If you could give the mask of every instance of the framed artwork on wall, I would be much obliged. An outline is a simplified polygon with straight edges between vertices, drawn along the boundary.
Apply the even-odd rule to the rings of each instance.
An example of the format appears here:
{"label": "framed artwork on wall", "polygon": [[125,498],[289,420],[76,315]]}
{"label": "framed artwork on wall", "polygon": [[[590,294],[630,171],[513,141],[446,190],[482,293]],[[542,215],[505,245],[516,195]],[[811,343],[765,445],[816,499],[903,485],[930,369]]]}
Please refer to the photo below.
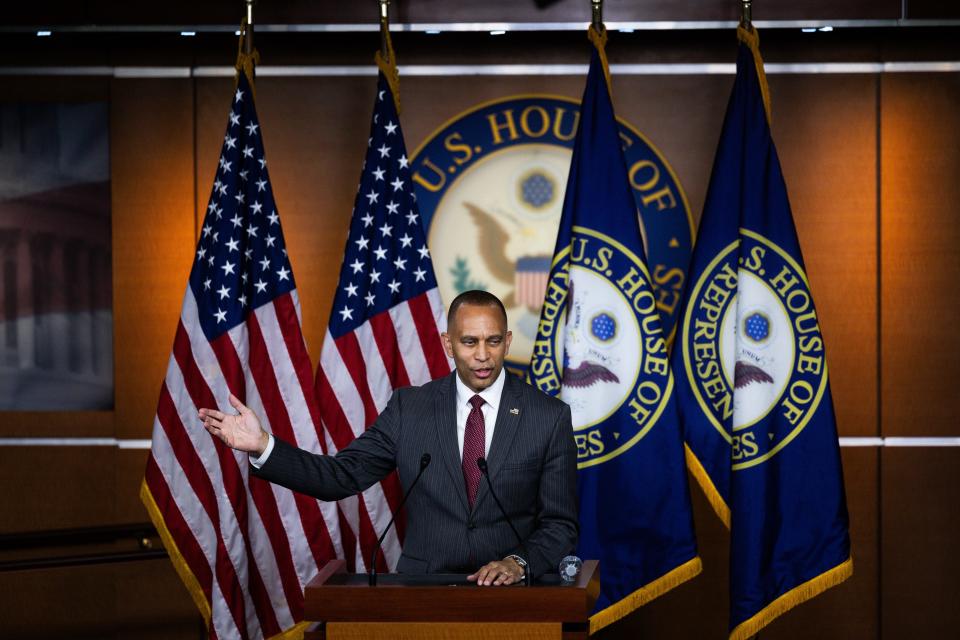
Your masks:
{"label": "framed artwork on wall", "polygon": [[111,410],[114,405],[114,379],[111,244],[111,206],[108,102],[46,103],[21,102],[0,104],[0,410],[32,411]]}

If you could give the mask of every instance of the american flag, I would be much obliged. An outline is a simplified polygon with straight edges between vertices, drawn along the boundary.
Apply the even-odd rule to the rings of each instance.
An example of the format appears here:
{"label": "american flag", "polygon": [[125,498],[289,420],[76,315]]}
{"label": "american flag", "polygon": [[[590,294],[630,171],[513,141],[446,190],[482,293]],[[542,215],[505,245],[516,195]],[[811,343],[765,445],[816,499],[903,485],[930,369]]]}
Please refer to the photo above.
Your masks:
{"label": "american flag", "polygon": [[322,435],[319,408],[313,392],[312,366],[302,337],[298,297],[269,180],[251,83],[244,72],[239,74],[216,176],[202,227],[154,423],[152,444],[141,495],[180,575],[208,623],[209,638],[258,638],[274,636],[296,625],[303,617],[303,587],[326,561],[341,555],[337,507],[248,476],[248,455],[232,451],[201,428],[197,408],[214,407],[233,413],[226,399],[231,391],[260,416],[266,428],[285,440],[317,453],[333,450]]}
{"label": "american flag", "polygon": [[[445,318],[413,190],[410,170],[393,94],[384,76],[380,74],[370,133],[339,280],[315,382],[324,425],[339,450],[368,428],[387,404],[394,388],[425,383],[449,373],[452,368],[443,350],[439,334],[446,328]],[[396,473],[364,492],[360,498],[340,502],[349,526],[341,528],[347,561],[358,571],[366,570],[379,532],[383,532],[401,496]],[[378,561],[378,570],[392,569],[398,561],[403,532],[402,518],[398,518],[397,528],[389,533]]]}

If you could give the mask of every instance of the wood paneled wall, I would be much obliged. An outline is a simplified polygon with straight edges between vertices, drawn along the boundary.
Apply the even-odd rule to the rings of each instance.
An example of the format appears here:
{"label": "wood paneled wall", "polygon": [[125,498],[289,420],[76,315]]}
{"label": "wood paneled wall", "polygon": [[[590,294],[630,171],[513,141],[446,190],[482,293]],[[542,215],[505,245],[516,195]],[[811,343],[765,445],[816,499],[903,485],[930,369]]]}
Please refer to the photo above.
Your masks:
{"label": "wood paneled wall", "polygon": [[[960,340],[953,328],[960,299],[955,280],[960,270],[960,119],[960,73],[788,74],[770,76],[774,133],[827,343],[840,433],[844,436],[960,436]],[[198,228],[211,186],[232,89],[230,78],[135,79],[7,77],[2,100],[109,99],[111,108],[116,409],[108,413],[3,414],[0,436],[96,436],[149,439]],[[960,625],[957,553],[960,449],[844,448],[843,459],[854,546],[855,577],[782,617],[762,633],[764,638],[885,638],[950,636]],[[272,182],[299,288],[306,339],[316,363],[331,301],[364,149],[375,86],[372,77],[263,77],[257,84],[258,105]],[[0,637],[196,638],[200,635],[199,617],[167,561],[0,575]],[[94,447],[2,448],[0,532],[145,521],[137,494],[147,452]],[[698,219],[733,76],[724,75],[614,76],[617,113],[641,129],[672,163]],[[696,521],[705,573],[601,633],[604,638],[725,637],[727,613],[727,534],[693,484]],[[410,151],[446,119],[483,100],[519,93],[544,92],[580,97],[583,76],[411,77],[402,80],[403,124]],[[960,60],[956,35],[910,47],[925,35],[878,32],[854,35],[840,46],[791,34],[764,33],[766,60],[884,60],[887,51],[914,51],[924,59]],[[609,48],[613,61],[734,61],[733,34],[671,37],[661,34],[619,44],[615,33]],[[581,34],[490,42],[472,51],[471,62],[587,61],[588,46]],[[285,62],[367,64],[371,57],[321,45],[302,55],[290,44],[277,56]],[[124,50],[88,48],[77,53],[86,60],[160,60],[159,45],[126,45]],[[179,64],[229,64],[231,51],[205,49],[173,55]],[[451,40],[407,39],[411,60],[428,60],[432,47],[451,50]],[[46,53],[44,59],[71,64],[68,53]]]}

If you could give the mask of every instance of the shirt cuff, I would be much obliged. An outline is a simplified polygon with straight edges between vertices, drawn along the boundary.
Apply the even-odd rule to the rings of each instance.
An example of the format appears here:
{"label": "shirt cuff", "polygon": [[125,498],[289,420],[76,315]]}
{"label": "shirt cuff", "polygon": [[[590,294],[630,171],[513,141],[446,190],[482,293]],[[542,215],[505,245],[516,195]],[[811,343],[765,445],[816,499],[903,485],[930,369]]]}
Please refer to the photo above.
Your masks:
{"label": "shirt cuff", "polygon": [[258,458],[253,458],[251,454],[249,460],[251,465],[256,469],[260,469],[265,462],[266,462],[273,450],[275,442],[272,434],[268,434],[268,443],[262,454]]}

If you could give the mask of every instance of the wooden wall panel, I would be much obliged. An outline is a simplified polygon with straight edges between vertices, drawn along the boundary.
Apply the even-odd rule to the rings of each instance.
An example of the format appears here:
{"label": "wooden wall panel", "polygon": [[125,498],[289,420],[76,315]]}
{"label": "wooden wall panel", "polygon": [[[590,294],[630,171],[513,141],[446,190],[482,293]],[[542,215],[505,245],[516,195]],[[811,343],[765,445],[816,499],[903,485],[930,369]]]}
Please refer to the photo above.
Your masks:
{"label": "wooden wall panel", "polygon": [[116,597],[115,636],[117,640],[202,640],[207,637],[204,621],[170,562],[165,559],[117,565],[115,571]]}
{"label": "wooden wall panel", "polygon": [[876,75],[778,75],[769,77],[773,117],[773,133],[785,178],[804,259],[827,348],[830,380],[840,435],[847,436],[877,436],[877,402],[876,379],[877,361],[876,138]]}
{"label": "wooden wall panel", "polygon": [[163,381],[193,256],[194,230],[193,133],[193,99],[191,80],[117,79],[112,86],[111,131],[114,267],[114,339],[116,394],[116,433],[119,438],[149,438],[160,387]]}
{"label": "wooden wall panel", "polygon": [[83,640],[101,640],[113,638],[117,588],[115,579],[116,569],[114,565],[95,566],[41,571],[11,572],[0,573],[0,637],[45,639],[64,638]]}
{"label": "wooden wall panel", "polygon": [[960,485],[957,481],[960,464],[960,448],[888,448],[883,451],[881,482],[882,509],[881,532],[883,543],[881,561],[881,588],[882,634],[884,638],[940,638],[955,637],[960,626],[960,588],[956,579],[960,572],[960,557],[955,551],[960,536],[960,514],[956,507],[960,500]]}
{"label": "wooden wall panel", "polygon": [[7,638],[118,640],[199,640],[206,637],[202,619],[169,562],[161,559],[139,563],[80,567],[50,570],[0,573],[0,637]]}
{"label": "wooden wall panel", "polygon": [[5,447],[3,463],[0,467],[0,485],[6,489],[0,492],[0,533],[6,533],[101,525],[114,523],[114,466],[117,450],[107,446],[72,447]]}
{"label": "wooden wall panel", "polygon": [[0,437],[111,437],[114,432],[114,413],[110,411],[63,412],[35,411],[37,412],[11,411],[2,413],[3,418],[0,422]]}
{"label": "wooden wall panel", "polygon": [[139,497],[140,486],[144,476],[149,451],[142,449],[118,449],[114,459],[114,478],[115,520],[120,523],[128,523],[147,522],[149,519],[144,506]]}
{"label": "wooden wall panel", "polygon": [[[115,638],[200,639],[203,622],[190,596],[167,559],[119,564],[0,573],[0,638],[30,637]],[[0,533],[143,522],[148,518],[137,496],[147,454],[144,450],[119,450],[109,447],[15,448],[0,468],[0,486],[17,487],[17,491],[5,491],[0,498],[0,511],[3,515]],[[91,546],[64,546],[53,549],[0,550],[0,560],[136,550],[136,542],[125,540],[117,543]]]}
{"label": "wooden wall panel", "polygon": [[957,117],[957,106],[960,102],[960,74],[890,74],[883,76],[881,112],[882,284],[882,433],[886,436],[959,436],[960,395],[955,392],[960,375],[960,335],[955,330],[960,298],[957,276],[960,271],[960,225],[956,224],[960,203],[960,123]]}

